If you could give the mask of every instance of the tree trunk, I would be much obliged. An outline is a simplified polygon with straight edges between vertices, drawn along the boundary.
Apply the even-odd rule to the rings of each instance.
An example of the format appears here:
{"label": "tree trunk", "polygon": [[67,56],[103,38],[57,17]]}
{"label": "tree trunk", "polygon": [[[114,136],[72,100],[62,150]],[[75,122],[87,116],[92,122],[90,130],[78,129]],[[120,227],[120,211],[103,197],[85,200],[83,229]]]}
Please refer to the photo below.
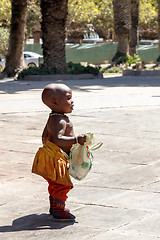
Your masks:
{"label": "tree trunk", "polygon": [[[157,0],[158,6],[158,32],[159,46],[159,54],[160,52],[160,0]],[[158,58],[157,57],[157,62],[160,63],[160,54]]]}
{"label": "tree trunk", "polygon": [[23,53],[25,34],[25,28],[26,16],[27,0],[12,0],[12,15],[10,33],[9,44],[8,53],[6,59],[6,66],[3,73],[7,75],[9,77],[14,77],[23,67]]}
{"label": "tree trunk", "polygon": [[137,32],[139,17],[139,0],[131,0],[131,26],[130,33],[129,50],[129,54],[132,56],[137,53],[136,46],[137,48]]}
{"label": "tree trunk", "polygon": [[[124,56],[129,54],[129,33],[131,26],[131,13],[130,15],[131,7],[131,0],[113,0],[114,19],[114,25],[116,37],[118,43],[117,48],[117,52],[115,56],[116,56],[118,52],[118,57],[121,53]],[[115,59],[115,58],[116,57],[112,58]]]}
{"label": "tree trunk", "polygon": [[117,52],[122,53],[124,56],[124,54],[127,55],[129,54],[129,40],[128,35],[120,34],[118,36],[117,34],[117,39],[118,43],[117,48]]}
{"label": "tree trunk", "polygon": [[32,33],[34,41],[34,44],[39,44],[40,42],[40,37],[41,31],[40,31],[36,30],[38,31],[33,31]]}
{"label": "tree trunk", "polygon": [[58,72],[62,72],[66,71],[66,66],[65,45],[65,28],[67,13],[68,0],[41,0],[42,22],[41,27],[42,25],[42,34],[43,46],[42,44],[43,49],[44,63],[45,67],[54,69]]}

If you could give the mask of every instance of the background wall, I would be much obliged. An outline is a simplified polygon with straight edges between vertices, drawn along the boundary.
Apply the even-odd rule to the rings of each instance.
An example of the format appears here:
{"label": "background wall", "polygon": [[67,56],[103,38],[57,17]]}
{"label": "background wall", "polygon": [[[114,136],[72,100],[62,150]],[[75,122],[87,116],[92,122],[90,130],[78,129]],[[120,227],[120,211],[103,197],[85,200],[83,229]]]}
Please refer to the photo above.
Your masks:
{"label": "background wall", "polygon": [[[86,62],[98,65],[107,62],[105,61],[111,62],[112,57],[115,55],[117,47],[117,43],[95,43],[91,44],[87,43],[79,44],[66,44],[66,54],[67,62],[71,61],[75,63],[84,62]],[[159,45],[139,45],[137,48],[138,54],[145,63],[154,62],[155,62],[159,55],[158,46]],[[26,51],[30,51],[42,54],[42,51],[41,44],[25,44],[24,49]]]}

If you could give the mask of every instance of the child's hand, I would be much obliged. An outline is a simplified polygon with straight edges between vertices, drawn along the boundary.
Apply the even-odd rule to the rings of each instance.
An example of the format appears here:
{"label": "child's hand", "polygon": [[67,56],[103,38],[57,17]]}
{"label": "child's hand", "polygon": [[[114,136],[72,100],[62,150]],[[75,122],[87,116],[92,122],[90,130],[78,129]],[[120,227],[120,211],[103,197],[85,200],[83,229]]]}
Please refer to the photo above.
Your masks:
{"label": "child's hand", "polygon": [[77,138],[77,142],[81,145],[85,145],[84,144],[86,141],[86,136],[82,134],[83,135],[79,135]]}

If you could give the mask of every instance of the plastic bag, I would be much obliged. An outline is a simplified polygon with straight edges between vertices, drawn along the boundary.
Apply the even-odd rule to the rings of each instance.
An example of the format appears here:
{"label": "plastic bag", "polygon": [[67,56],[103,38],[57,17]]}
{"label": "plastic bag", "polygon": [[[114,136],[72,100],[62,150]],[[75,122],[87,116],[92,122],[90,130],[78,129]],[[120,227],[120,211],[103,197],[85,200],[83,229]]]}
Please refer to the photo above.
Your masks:
{"label": "plastic bag", "polygon": [[93,157],[92,150],[94,150],[98,148],[102,145],[102,143],[94,144],[95,143],[95,139],[93,133],[87,133],[85,134],[86,138],[86,142],[83,146],[79,144],[78,143],[73,145],[70,151],[69,158],[69,163],[70,165],[68,171],[70,175],[74,178],[78,180],[80,180],[84,179],[90,170],[92,166]]}

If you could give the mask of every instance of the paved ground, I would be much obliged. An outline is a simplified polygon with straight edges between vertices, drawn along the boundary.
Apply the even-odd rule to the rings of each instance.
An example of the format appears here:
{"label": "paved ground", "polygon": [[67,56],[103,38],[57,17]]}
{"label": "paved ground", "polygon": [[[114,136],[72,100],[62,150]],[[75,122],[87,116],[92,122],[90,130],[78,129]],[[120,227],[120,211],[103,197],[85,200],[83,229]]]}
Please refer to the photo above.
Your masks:
{"label": "paved ground", "polygon": [[48,82],[21,82],[5,79],[0,81],[0,164],[0,240],[17,239],[22,240],[26,239],[87,240],[153,240],[160,239],[160,156],[159,152],[160,136],[160,77],[113,77],[100,80],[65,81],[73,90],[73,96],[76,108],[70,116],[74,124],[76,134],[92,131],[96,134],[96,140],[104,143],[102,148],[94,153],[95,158],[92,170],[84,180],[80,182],[74,180],[74,188],[69,194],[67,205],[76,216],[78,220],[74,223],[56,223],[48,213],[48,202],[47,183],[40,177],[31,173],[31,168],[35,152],[41,144],[41,134],[47,118],[49,111],[41,102],[41,91]]}

